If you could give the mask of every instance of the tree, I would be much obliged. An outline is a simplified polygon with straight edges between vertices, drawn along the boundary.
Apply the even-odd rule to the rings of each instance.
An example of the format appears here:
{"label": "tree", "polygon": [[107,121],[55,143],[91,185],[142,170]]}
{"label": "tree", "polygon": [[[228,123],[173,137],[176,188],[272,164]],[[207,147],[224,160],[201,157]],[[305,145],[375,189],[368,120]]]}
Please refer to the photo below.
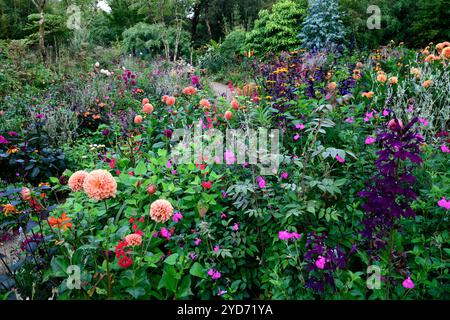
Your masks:
{"label": "tree", "polygon": [[47,64],[47,54],[45,46],[45,29],[44,25],[45,23],[44,8],[46,4],[46,0],[32,0],[32,1],[36,8],[40,17],[39,22],[39,49],[41,54],[42,60],[45,65]]}
{"label": "tree", "polygon": [[302,47],[309,50],[315,49],[319,49],[341,46],[345,45],[346,37],[345,28],[342,19],[342,15],[339,9],[339,5],[337,0],[310,0],[310,3],[307,16],[302,25],[303,27],[299,37],[302,41]]}
{"label": "tree", "polygon": [[246,46],[248,50],[253,50],[257,53],[263,54],[271,52],[279,52],[287,50],[295,50],[301,43],[298,37],[300,31],[301,23],[306,13],[306,1],[282,0],[273,5],[271,10],[262,9],[259,13],[259,18],[255,21],[255,25],[252,31],[248,33],[246,41]]}

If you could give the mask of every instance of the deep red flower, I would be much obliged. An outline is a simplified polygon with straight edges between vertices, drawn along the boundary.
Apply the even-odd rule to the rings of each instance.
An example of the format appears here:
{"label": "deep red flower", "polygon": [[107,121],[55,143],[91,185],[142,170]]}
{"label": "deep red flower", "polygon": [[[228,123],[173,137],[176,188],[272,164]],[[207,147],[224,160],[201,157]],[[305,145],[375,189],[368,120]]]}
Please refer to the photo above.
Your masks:
{"label": "deep red flower", "polygon": [[211,189],[212,185],[212,182],[210,181],[206,182],[202,182],[202,187],[208,190]]}
{"label": "deep red flower", "polygon": [[119,258],[118,265],[123,268],[127,268],[131,266],[133,262],[133,260],[129,257],[125,255],[121,257],[123,258]]}

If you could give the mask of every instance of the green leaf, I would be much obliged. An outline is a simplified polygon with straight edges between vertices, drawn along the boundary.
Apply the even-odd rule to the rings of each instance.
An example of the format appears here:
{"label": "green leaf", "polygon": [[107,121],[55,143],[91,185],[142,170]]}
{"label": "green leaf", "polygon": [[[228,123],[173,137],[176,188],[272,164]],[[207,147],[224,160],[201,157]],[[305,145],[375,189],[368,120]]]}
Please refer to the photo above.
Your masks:
{"label": "green leaf", "polygon": [[167,257],[164,262],[169,265],[175,265],[177,260],[179,256],[176,252],[175,254],[173,254]]}
{"label": "green leaf", "polygon": [[136,167],[135,172],[136,175],[141,175],[141,176],[146,174],[147,172],[147,168],[144,161],[140,161]]}
{"label": "green leaf", "polygon": [[206,278],[206,274],[204,269],[200,263],[196,262],[192,265],[192,266],[190,270],[190,274],[194,276],[199,277],[204,279]]}
{"label": "green leaf", "polygon": [[163,274],[158,285],[158,289],[165,288],[170,291],[175,292],[176,292],[177,278],[178,277],[176,273],[175,269],[173,266],[169,266],[164,269],[164,270]]}

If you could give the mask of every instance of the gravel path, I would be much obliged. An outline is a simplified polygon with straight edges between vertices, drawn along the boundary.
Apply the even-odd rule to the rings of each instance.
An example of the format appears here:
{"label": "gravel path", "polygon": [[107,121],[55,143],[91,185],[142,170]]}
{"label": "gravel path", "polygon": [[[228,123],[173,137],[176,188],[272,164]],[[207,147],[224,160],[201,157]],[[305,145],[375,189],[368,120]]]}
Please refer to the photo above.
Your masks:
{"label": "gravel path", "polygon": [[215,92],[217,96],[220,96],[224,97],[229,101],[231,101],[233,99],[233,95],[230,90],[228,86],[224,84],[216,82],[211,82],[210,85],[211,89]]}

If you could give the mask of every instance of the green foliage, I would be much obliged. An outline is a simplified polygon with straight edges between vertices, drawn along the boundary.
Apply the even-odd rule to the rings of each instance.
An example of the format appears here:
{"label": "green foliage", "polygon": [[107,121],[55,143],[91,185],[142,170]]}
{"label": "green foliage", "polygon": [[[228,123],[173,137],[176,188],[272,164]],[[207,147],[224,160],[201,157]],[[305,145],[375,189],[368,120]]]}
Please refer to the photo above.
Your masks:
{"label": "green foliage", "polygon": [[270,11],[265,9],[260,11],[258,20],[256,20],[254,28],[248,33],[246,41],[246,46],[248,50],[253,50],[258,54],[277,53],[282,51],[293,50],[297,49],[301,43],[298,37],[303,19],[306,13],[306,1],[290,0],[282,0],[275,3]]}
{"label": "green foliage", "polygon": [[346,36],[344,26],[342,20],[342,13],[340,12],[339,5],[337,0],[311,0],[308,10],[308,14],[302,24],[302,30],[299,36],[302,41],[302,47],[308,50],[316,49],[321,50],[325,48],[345,46]]}
{"label": "green foliage", "polygon": [[170,56],[173,56],[177,45],[180,47],[178,52],[185,56],[188,54],[189,46],[189,41],[188,34],[182,30],[180,31],[179,40],[177,40],[177,35],[178,31],[173,27],[160,24],[152,24],[152,25],[141,22],[124,31],[123,36],[123,46],[125,51],[136,55],[140,54],[152,56],[159,55],[166,50]]}

